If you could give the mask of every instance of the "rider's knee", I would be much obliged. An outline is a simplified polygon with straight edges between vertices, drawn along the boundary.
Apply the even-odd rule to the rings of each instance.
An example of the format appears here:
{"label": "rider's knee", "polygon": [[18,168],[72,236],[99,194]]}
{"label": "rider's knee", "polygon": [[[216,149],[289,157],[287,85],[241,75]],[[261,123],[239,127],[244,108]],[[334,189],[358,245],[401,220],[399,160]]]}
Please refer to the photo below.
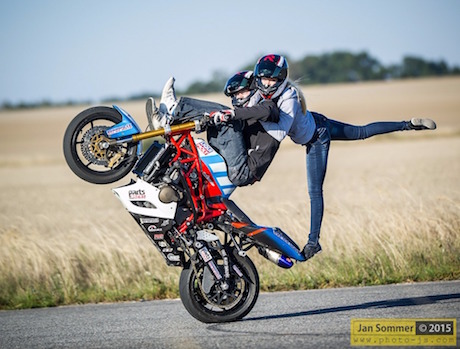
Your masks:
{"label": "rider's knee", "polygon": [[228,176],[229,174],[229,180],[236,186],[240,187],[250,185],[256,182],[257,180],[251,173],[246,171],[242,172],[238,171],[229,171]]}

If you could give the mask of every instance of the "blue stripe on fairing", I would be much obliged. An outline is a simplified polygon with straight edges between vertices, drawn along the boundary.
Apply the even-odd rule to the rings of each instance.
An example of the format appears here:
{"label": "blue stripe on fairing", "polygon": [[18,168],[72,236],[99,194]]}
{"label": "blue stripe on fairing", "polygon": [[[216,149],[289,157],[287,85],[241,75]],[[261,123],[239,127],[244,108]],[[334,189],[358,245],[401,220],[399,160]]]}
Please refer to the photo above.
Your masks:
{"label": "blue stripe on fairing", "polygon": [[[227,172],[222,171],[218,171],[214,172],[211,165],[218,165],[222,164],[222,166],[227,167],[223,159],[220,155],[216,154],[217,155],[202,156],[201,159],[206,165],[214,178],[217,185],[221,192],[223,197],[228,198],[235,188],[236,188],[229,180]],[[226,184],[221,184],[222,181]]]}
{"label": "blue stripe on fairing", "polygon": [[228,173],[226,172],[213,172],[213,175],[216,177],[228,177]]}
{"label": "blue stripe on fairing", "polygon": [[217,163],[224,162],[221,156],[219,155],[212,155],[208,156],[205,156],[201,157],[205,162],[210,164],[213,163]]}

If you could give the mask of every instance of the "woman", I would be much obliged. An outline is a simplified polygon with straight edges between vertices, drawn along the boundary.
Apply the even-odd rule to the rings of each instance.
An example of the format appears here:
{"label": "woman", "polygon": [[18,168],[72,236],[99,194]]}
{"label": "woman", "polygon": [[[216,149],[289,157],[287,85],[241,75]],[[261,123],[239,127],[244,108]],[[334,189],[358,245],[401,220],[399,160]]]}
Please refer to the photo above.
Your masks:
{"label": "woman", "polygon": [[356,126],[332,120],[318,113],[308,111],[302,95],[299,89],[288,81],[288,65],[286,59],[279,55],[266,55],[259,59],[254,70],[256,85],[258,91],[251,99],[250,105],[256,104],[263,100],[276,100],[280,111],[280,119],[279,123],[267,122],[260,122],[267,132],[280,141],[287,135],[296,143],[306,146],[307,180],[311,209],[311,221],[308,241],[303,250],[304,255],[307,260],[322,250],[319,240],[324,209],[323,192],[323,185],[326,172],[329,149],[331,140],[352,140],[365,139],[373,136],[397,131],[414,130],[433,130],[437,127],[433,120],[413,118],[409,121],[393,122],[377,122],[362,126]]}

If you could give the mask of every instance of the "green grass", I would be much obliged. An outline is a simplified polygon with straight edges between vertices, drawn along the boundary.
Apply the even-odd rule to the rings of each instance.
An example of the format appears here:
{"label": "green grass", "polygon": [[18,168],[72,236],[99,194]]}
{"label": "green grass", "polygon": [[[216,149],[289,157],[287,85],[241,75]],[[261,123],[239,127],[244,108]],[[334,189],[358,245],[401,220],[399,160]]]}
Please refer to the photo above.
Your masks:
{"label": "green grass", "polygon": [[128,260],[116,252],[112,252],[116,258],[108,258],[103,255],[96,255],[89,257],[84,248],[82,248],[69,258],[73,262],[70,270],[55,263],[41,273],[32,275],[25,272],[20,275],[16,272],[3,273],[0,277],[0,309],[11,309],[44,307],[73,304],[125,301],[132,300],[146,300],[170,298],[178,296],[178,270],[173,271],[165,277],[161,279],[153,275],[147,270],[142,270],[130,265]]}
{"label": "green grass", "polygon": [[[289,270],[278,268],[252,251],[251,256],[255,262],[260,274],[261,291],[267,292],[353,286],[364,286],[406,282],[412,282],[460,279],[460,241],[458,237],[459,221],[455,220],[450,224],[444,224],[451,229],[435,232],[431,230],[440,228],[436,221],[424,228],[432,235],[427,235],[416,228],[417,234],[397,234],[390,239],[384,231],[372,237],[368,236],[367,245],[363,246],[356,241],[351,243],[326,240],[324,246],[324,253],[318,255],[306,263],[299,263]],[[45,307],[73,304],[178,298],[178,279],[181,269],[172,267],[162,268],[162,274],[154,273],[159,263],[163,263],[153,246],[146,246],[147,250],[135,251],[141,258],[135,260],[131,254],[123,255],[118,249],[95,253],[82,246],[66,259],[69,263],[55,259],[51,256],[46,261],[51,264],[37,273],[33,273],[31,268],[19,271],[11,269],[0,276],[0,309],[11,309]],[[385,245],[381,244],[384,236],[386,240]]]}
{"label": "green grass", "polygon": [[[395,266],[391,258],[384,254],[377,255],[371,260],[365,255],[359,253],[349,256],[341,256],[319,255],[307,263],[296,265],[291,270],[274,269],[268,261],[259,261],[258,266],[262,291],[268,292],[351,286],[365,286],[395,283],[443,280],[454,280],[460,278],[460,248],[453,249],[448,253],[439,247],[428,251],[413,251],[407,255],[404,265]],[[78,275],[78,281],[74,282],[66,278],[58,268],[50,275],[43,275],[36,280],[14,277],[10,275],[2,275],[0,285],[0,309],[34,308],[74,304],[162,299],[178,297],[178,278],[175,272],[171,278],[159,279],[139,270],[130,270],[122,280],[104,274],[105,284],[85,278],[85,273],[79,266],[82,274]],[[171,266],[171,272],[180,270]],[[114,267],[125,268],[122,264]]]}
{"label": "green grass", "polygon": [[306,268],[294,268],[288,271],[275,274],[265,270],[261,274],[261,289],[265,291],[280,291],[355,286],[367,286],[409,282],[435,281],[442,280],[456,280],[460,278],[460,249],[457,249],[456,254],[447,256],[439,250],[428,253],[420,252],[411,253],[407,258],[405,265],[401,268],[395,266],[391,259],[385,254],[375,255],[373,261],[364,255],[357,254],[353,256],[338,258],[327,256],[317,256],[315,261],[310,261],[311,271]]}

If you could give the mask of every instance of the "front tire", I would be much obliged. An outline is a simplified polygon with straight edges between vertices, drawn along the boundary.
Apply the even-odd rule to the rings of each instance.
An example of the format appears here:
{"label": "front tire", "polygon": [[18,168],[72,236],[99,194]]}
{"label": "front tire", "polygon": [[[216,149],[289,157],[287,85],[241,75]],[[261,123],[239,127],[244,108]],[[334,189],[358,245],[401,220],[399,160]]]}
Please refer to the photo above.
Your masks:
{"label": "front tire", "polygon": [[259,279],[257,270],[251,260],[247,257],[241,257],[234,253],[234,261],[243,276],[241,277],[233,270],[231,270],[230,288],[224,292],[219,288],[218,281],[206,295],[199,283],[203,280],[204,271],[207,265],[201,263],[196,265],[196,271],[190,263],[183,269],[180,278],[179,287],[181,300],[185,308],[193,317],[202,322],[207,323],[215,323],[235,321],[241,319],[251,311],[257,300],[259,292]]}
{"label": "front tire", "polygon": [[94,107],[83,111],[74,118],[67,128],[64,136],[63,145],[64,156],[69,167],[76,175],[86,181],[96,184],[106,184],[114,182],[122,178],[129,173],[137,161],[136,143],[127,143],[114,145],[105,150],[99,146],[107,139],[105,135],[105,130],[122,121],[122,117],[115,109],[108,107]]}

